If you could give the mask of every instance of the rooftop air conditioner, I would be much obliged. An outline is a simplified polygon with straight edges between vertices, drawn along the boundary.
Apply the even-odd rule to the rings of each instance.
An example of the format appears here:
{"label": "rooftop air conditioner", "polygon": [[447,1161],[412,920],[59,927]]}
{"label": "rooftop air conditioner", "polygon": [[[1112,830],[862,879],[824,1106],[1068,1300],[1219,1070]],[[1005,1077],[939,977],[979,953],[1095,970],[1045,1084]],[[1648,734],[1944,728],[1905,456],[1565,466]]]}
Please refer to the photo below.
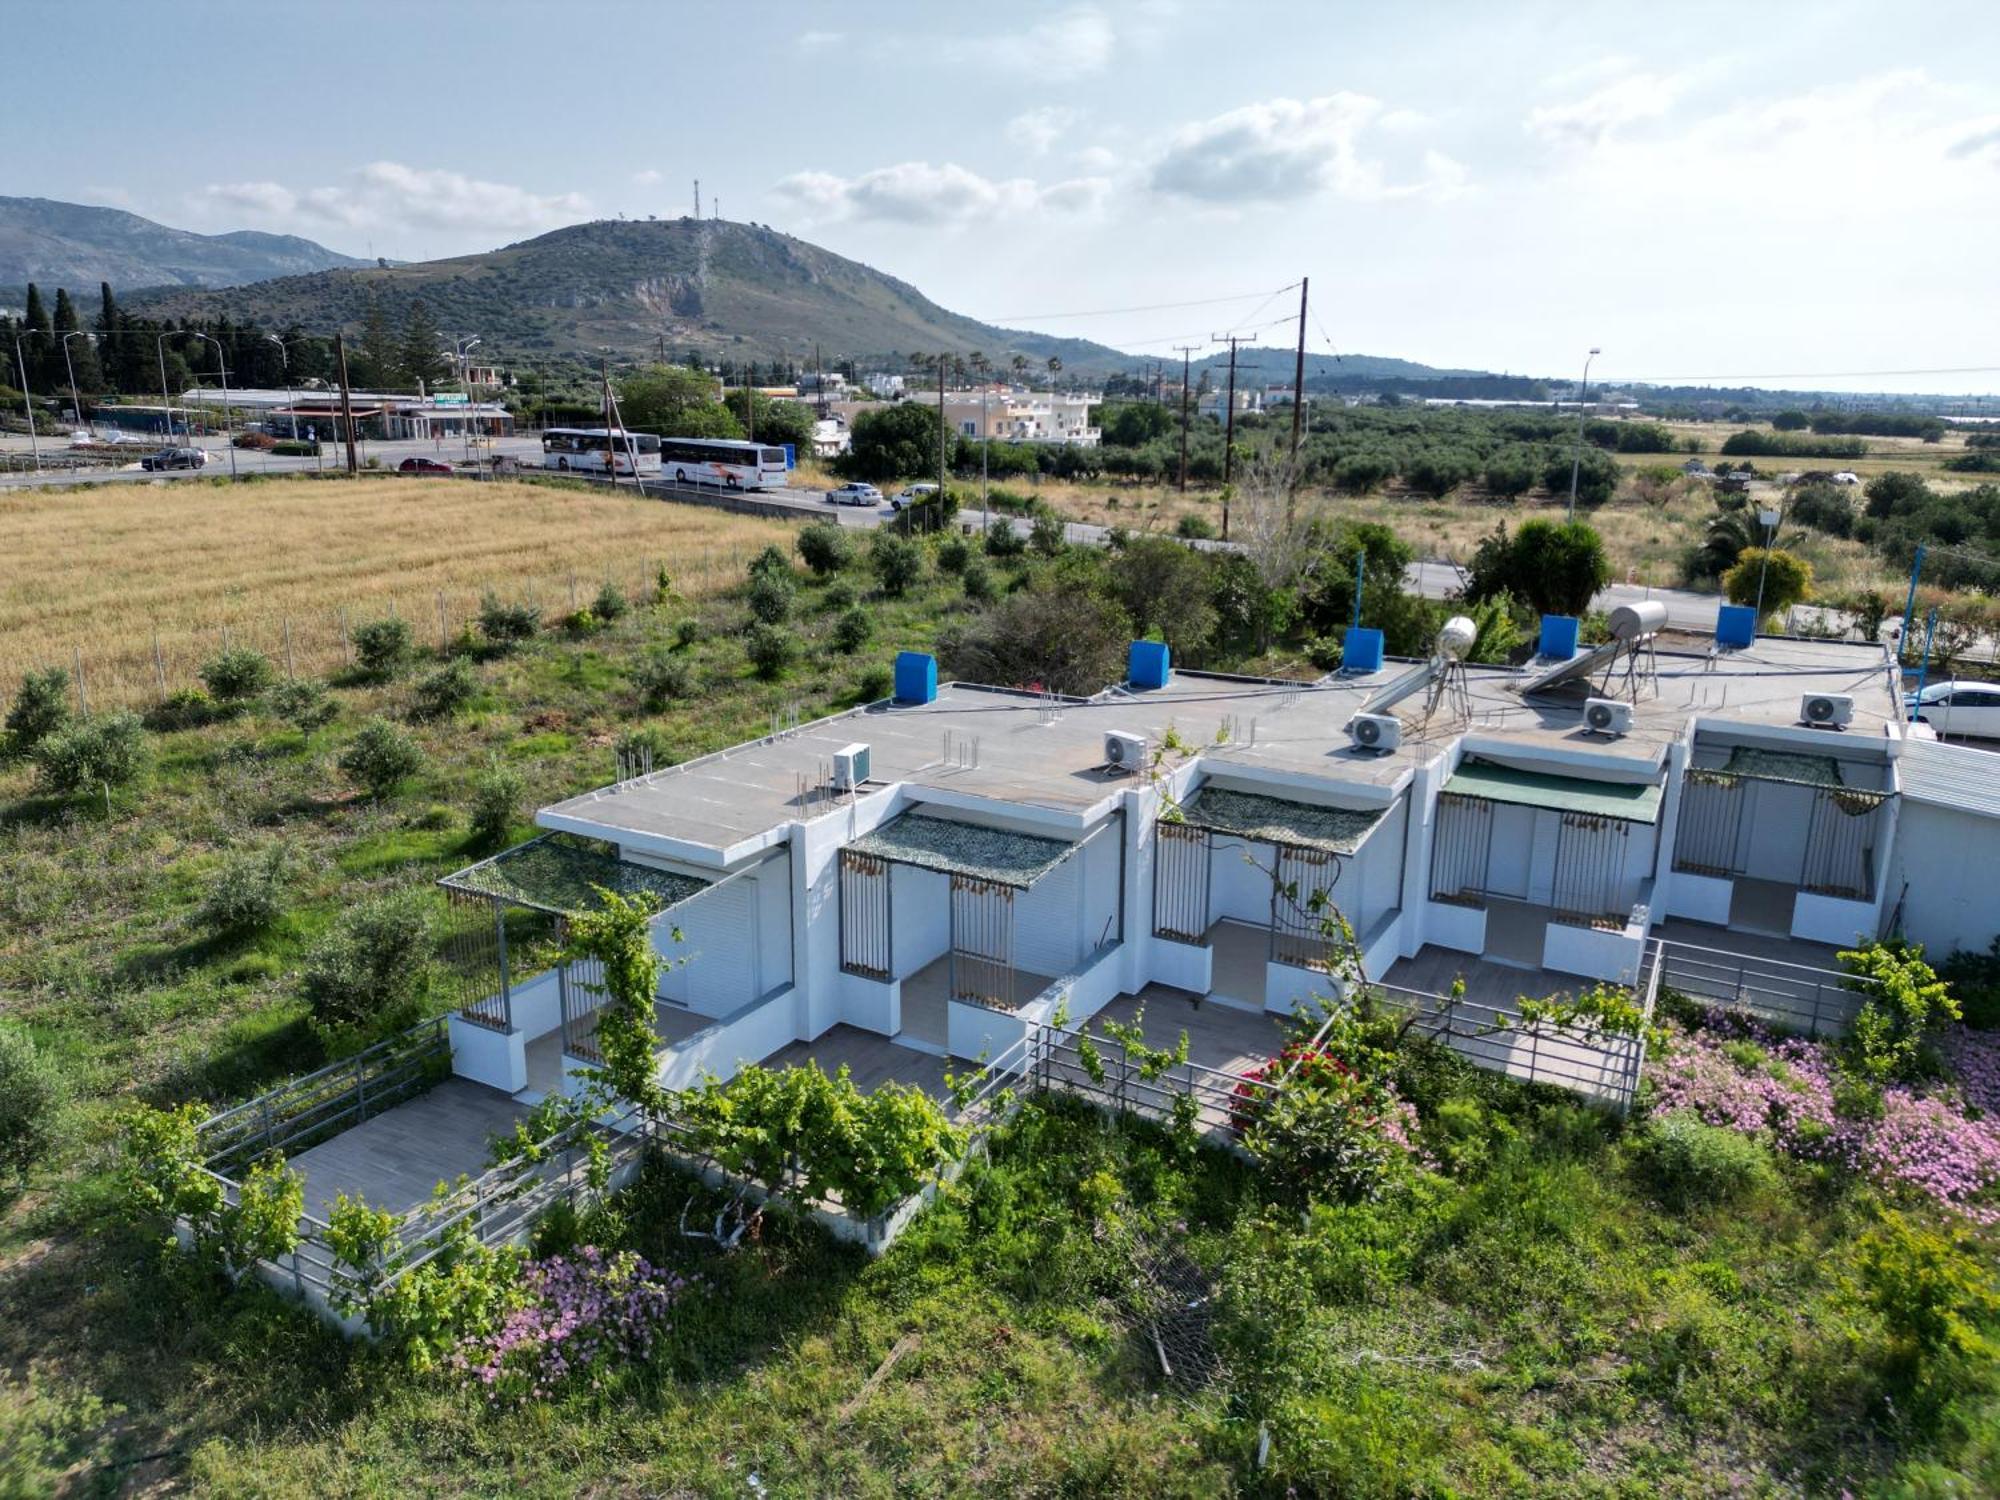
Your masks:
{"label": "rooftop air conditioner", "polygon": [[1630,731],[1634,714],[1633,705],[1622,700],[1591,698],[1586,700],[1584,707],[1585,726],[1589,732],[1609,736],[1622,736]]}
{"label": "rooftop air conditioner", "polygon": [[1378,714],[1359,714],[1347,724],[1347,732],[1353,745],[1358,749],[1386,753],[1394,750],[1400,745],[1402,725],[1400,719],[1392,715]]}
{"label": "rooftop air conditioner", "polygon": [[1801,699],[1800,720],[1805,724],[1817,727],[1841,727],[1850,723],[1853,715],[1854,701],[1851,696],[1840,694],[1808,694]]}
{"label": "rooftop air conditioner", "polygon": [[833,758],[833,784],[838,791],[853,791],[860,789],[870,778],[870,745],[863,743],[853,743],[835,752]]}
{"label": "rooftop air conditioner", "polygon": [[1109,771],[1136,774],[1144,768],[1148,752],[1148,742],[1145,737],[1117,731],[1110,731],[1105,734],[1103,749],[1104,765]]}

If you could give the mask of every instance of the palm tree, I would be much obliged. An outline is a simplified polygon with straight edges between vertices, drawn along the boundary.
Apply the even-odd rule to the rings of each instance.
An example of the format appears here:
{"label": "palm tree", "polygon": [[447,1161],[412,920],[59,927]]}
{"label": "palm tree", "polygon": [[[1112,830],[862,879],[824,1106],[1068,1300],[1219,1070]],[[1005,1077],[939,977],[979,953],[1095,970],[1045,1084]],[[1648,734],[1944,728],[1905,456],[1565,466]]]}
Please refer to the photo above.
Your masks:
{"label": "palm tree", "polygon": [[1062,368],[1062,361],[1057,357],[1052,355],[1047,360],[1050,382],[1050,437],[1059,435],[1060,428],[1056,413],[1056,377]]}
{"label": "palm tree", "polygon": [[1024,377],[1029,365],[1028,359],[1023,355],[1017,353],[1011,358],[1010,367],[1013,374],[1025,383]]}
{"label": "palm tree", "polygon": [[970,356],[969,361],[971,368],[980,378],[983,384],[991,367],[989,360],[982,351],[974,351]]}

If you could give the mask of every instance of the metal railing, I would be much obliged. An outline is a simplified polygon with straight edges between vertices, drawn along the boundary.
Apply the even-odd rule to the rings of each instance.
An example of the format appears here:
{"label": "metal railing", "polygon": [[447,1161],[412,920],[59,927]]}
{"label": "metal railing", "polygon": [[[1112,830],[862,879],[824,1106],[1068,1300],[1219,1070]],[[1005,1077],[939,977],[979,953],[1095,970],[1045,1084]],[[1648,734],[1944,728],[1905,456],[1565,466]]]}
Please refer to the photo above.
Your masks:
{"label": "metal railing", "polygon": [[1846,1034],[1864,1000],[1850,985],[1849,977],[1842,972],[1661,939],[1660,967],[1665,987],[1714,1006],[1753,1017],[1815,1039]]}
{"label": "metal railing", "polygon": [[205,1151],[205,1165],[226,1177],[246,1170],[251,1163],[273,1150],[293,1155],[426,1090],[450,1072],[450,1046],[445,1019],[438,1016],[346,1059],[285,1083],[238,1106],[214,1114],[200,1124],[197,1135]]}

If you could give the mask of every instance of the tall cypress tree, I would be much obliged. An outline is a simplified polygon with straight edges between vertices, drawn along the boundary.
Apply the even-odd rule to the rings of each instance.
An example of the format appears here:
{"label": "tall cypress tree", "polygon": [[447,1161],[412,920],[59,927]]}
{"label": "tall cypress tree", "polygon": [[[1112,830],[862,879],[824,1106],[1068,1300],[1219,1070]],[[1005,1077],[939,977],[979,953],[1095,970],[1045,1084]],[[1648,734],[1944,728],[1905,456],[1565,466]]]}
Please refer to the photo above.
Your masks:
{"label": "tall cypress tree", "polygon": [[26,289],[26,305],[23,321],[23,353],[27,364],[26,377],[33,389],[46,390],[50,383],[48,371],[50,336],[49,316],[38,286],[30,281]]}
{"label": "tall cypress tree", "polygon": [[399,351],[399,359],[404,379],[412,383],[421,381],[427,390],[436,384],[446,365],[442,349],[443,335],[422,299],[416,299],[410,305],[406,313]]}

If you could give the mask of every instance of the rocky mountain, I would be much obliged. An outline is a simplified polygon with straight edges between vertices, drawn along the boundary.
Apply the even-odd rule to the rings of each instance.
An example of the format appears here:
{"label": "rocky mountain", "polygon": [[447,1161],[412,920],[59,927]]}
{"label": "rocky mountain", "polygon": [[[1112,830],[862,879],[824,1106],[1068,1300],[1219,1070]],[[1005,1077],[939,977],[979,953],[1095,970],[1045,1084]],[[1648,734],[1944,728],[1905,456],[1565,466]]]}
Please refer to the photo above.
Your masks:
{"label": "rocky mountain", "polygon": [[153,315],[252,318],[269,327],[296,322],[311,332],[358,329],[372,297],[394,324],[413,300],[422,299],[439,327],[479,335],[485,357],[659,353],[680,360],[692,349],[709,358],[810,361],[817,343],[826,359],[868,359],[915,352],[982,353],[1002,368],[1017,353],[1039,371],[1053,355],[1083,375],[1127,368],[1132,357],[1089,341],[998,328],[943,309],[907,283],[789,235],[752,224],[684,218],[676,220],[600,221],[571,226],[486,253],[394,266],[323,271],[221,290],[164,289],[124,301]]}
{"label": "rocky mountain", "polygon": [[276,277],[368,264],[303,238],[249,231],[204,235],[166,226],[122,210],[38,198],[0,197],[0,286],[16,288],[35,281],[46,293],[61,285],[75,294],[91,293],[105,280],[120,290],[164,285],[208,287],[231,286]]}

